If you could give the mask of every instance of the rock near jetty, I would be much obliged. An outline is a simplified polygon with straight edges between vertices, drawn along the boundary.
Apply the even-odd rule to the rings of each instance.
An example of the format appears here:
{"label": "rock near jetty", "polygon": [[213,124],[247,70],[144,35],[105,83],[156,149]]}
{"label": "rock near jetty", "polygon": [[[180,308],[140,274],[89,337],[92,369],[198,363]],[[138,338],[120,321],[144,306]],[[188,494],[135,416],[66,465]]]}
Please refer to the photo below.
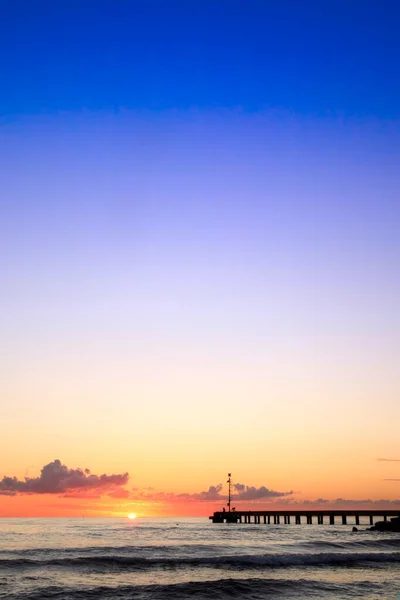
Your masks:
{"label": "rock near jetty", "polygon": [[394,517],[396,518],[392,518],[388,521],[380,521],[368,529],[370,531],[383,531],[396,532],[400,532],[400,517]]}

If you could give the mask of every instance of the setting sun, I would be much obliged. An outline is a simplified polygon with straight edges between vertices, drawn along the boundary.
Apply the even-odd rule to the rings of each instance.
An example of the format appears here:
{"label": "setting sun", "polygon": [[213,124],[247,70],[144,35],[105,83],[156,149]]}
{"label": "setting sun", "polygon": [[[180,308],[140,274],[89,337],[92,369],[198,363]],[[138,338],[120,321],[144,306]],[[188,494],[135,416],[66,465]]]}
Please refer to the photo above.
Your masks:
{"label": "setting sun", "polygon": [[130,513],[128,516],[128,518],[132,520],[135,519],[136,519],[136,514],[134,513]]}

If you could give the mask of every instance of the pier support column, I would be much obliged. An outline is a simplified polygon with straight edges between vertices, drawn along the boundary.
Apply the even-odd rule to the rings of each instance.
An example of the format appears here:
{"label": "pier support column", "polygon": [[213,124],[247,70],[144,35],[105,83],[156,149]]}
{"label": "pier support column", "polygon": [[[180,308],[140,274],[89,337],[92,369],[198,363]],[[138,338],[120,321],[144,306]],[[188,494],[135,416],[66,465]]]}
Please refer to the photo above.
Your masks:
{"label": "pier support column", "polygon": [[295,523],[299,525],[301,524],[301,519],[300,515],[296,515],[295,518]]}
{"label": "pier support column", "polygon": [[278,513],[277,518],[277,524],[280,524],[280,516]]}
{"label": "pier support column", "polygon": [[268,515],[268,524],[272,523],[271,522],[271,517],[272,516]]}
{"label": "pier support column", "polygon": [[373,524],[373,517],[374,516],[370,515],[369,520],[371,527]]}
{"label": "pier support column", "polygon": [[287,524],[290,524],[291,520],[290,519],[290,515],[288,515],[287,518]]}
{"label": "pier support column", "polygon": [[355,516],[356,522],[355,520],[356,525],[360,525],[360,519],[359,515],[357,515]]}
{"label": "pier support column", "polygon": [[264,516],[264,524],[268,523],[267,522],[267,518],[265,514]]}
{"label": "pier support column", "polygon": [[343,525],[347,525],[347,515],[342,515],[342,523]]}
{"label": "pier support column", "polygon": [[312,516],[308,515],[307,518],[307,524],[310,524],[311,526],[312,522]]}
{"label": "pier support column", "polygon": [[384,515],[384,521],[385,521],[389,520],[387,519],[387,515]]}
{"label": "pier support column", "polygon": [[330,518],[330,525],[334,525],[335,523],[335,519],[334,515],[330,515],[329,520]]}

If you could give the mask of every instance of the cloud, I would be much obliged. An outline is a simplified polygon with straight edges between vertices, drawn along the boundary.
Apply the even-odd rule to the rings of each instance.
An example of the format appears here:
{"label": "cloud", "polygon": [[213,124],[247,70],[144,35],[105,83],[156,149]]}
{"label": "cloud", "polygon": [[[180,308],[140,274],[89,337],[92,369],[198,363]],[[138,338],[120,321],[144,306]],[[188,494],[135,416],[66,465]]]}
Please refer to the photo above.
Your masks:
{"label": "cloud", "polygon": [[123,499],[131,497],[129,491],[125,489],[120,487],[116,487],[116,488],[112,490],[107,493],[107,496],[110,497],[118,499]]}
{"label": "cloud", "polygon": [[347,504],[354,504],[354,503],[358,505],[361,504],[368,504],[372,502],[374,502],[370,499],[350,499],[338,498],[334,500],[335,505],[336,504],[342,504],[340,505]]}
{"label": "cloud", "polygon": [[377,460],[381,462],[400,462],[400,459],[384,458],[378,458]]}
{"label": "cloud", "polygon": [[[368,498],[362,499],[341,498],[331,499],[323,498],[309,499],[298,496],[299,492],[271,490],[265,486],[256,487],[238,483],[233,486],[234,492],[231,498],[237,509],[251,505],[268,503],[268,506],[283,507],[298,509],[316,507],[320,507],[325,509],[358,508],[362,506],[366,508],[387,509],[400,507],[400,499],[391,500],[385,499],[373,500]],[[129,497],[133,500],[153,504],[178,504],[195,503],[226,504],[228,496],[222,493],[223,488],[222,484],[208,486],[208,490],[198,493],[177,493],[158,492],[150,488],[132,490]]]}
{"label": "cloud", "polygon": [[221,494],[222,488],[223,487],[221,483],[217,485],[211,485],[208,489],[207,491],[204,491],[197,494],[193,494],[193,496],[196,500],[203,501],[211,501],[218,500],[222,498]]}
{"label": "cloud", "polygon": [[387,478],[383,480],[386,481],[396,481],[396,482],[400,481],[400,479],[396,478],[398,479],[394,478]]}
{"label": "cloud", "polygon": [[[132,490],[131,497],[147,501],[173,503],[192,502],[225,502],[229,499],[227,494],[222,494],[223,487],[222,482],[216,485],[212,485],[205,491],[197,493],[183,493],[177,494],[173,493],[157,492],[151,488],[139,490]],[[258,488],[238,483],[233,486],[232,501],[255,501],[285,497],[294,492],[283,492],[272,490],[264,486]]]}
{"label": "cloud", "polygon": [[56,459],[43,467],[40,476],[32,478],[26,476],[24,480],[19,480],[15,477],[9,477],[5,476],[0,482],[0,495],[33,494],[64,494],[71,497],[73,492],[79,492],[89,494],[88,492],[96,490],[104,492],[119,488],[127,483],[129,479],[129,473],[106,475],[108,474],[96,475],[91,473],[89,469],[71,469],[61,463],[60,460]]}
{"label": "cloud", "polygon": [[268,498],[278,498],[292,495],[293,491],[282,492],[278,491],[272,490],[264,486],[257,488],[253,486],[249,486],[242,484],[238,483],[233,486],[236,492],[234,495],[235,500],[258,500]]}
{"label": "cloud", "polygon": [[346,505],[353,505],[357,507],[361,504],[366,504],[370,506],[374,506],[379,508],[385,506],[394,506],[392,505],[399,506],[400,504],[400,499],[388,500],[390,499],[381,499],[377,500],[365,499],[357,500],[359,499],[345,499],[339,498],[334,501],[335,504]]}
{"label": "cloud", "polygon": [[388,508],[400,505],[400,499],[388,500],[390,499],[381,499],[377,500],[367,499],[348,499],[342,498],[330,499],[330,500],[321,498],[314,500],[299,498],[285,498],[278,502],[280,504],[293,505],[298,506],[323,505],[327,508],[329,507],[333,509],[340,509],[340,507],[347,508],[357,508],[361,506],[368,506],[368,508],[381,508],[385,507]]}
{"label": "cloud", "polygon": [[222,488],[222,484],[218,484],[209,486],[208,490],[197,493],[179,493],[156,491],[151,487],[138,489],[133,487],[130,497],[136,499],[150,501],[171,503],[182,502],[211,502],[223,499],[226,497],[221,495]]}

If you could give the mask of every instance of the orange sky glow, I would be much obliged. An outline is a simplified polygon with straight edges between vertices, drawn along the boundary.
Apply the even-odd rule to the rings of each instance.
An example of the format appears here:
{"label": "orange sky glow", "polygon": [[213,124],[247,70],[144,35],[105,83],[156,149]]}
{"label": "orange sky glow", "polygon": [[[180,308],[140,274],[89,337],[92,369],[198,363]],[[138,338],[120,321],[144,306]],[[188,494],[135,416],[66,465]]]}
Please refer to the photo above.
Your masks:
{"label": "orange sky glow", "polygon": [[[194,490],[158,491],[151,487],[142,488],[132,487],[128,473],[97,476],[87,469],[72,469],[57,460],[46,465],[38,476],[32,472],[21,479],[5,477],[0,482],[0,517],[125,517],[132,513],[140,517],[207,516],[227,505],[227,482],[209,486],[202,491]],[[338,485],[338,478],[341,472],[340,465],[331,471],[334,483],[317,485],[317,481],[310,478],[302,484],[307,486],[308,494],[299,489],[283,489],[279,483],[279,477],[274,477],[278,485],[268,488],[264,485],[252,486],[233,482],[232,505],[239,509],[286,509],[291,507],[297,509],[314,506],[326,509],[330,507],[336,508],[357,507],[363,508],[376,507],[395,508],[400,505],[399,495],[400,481],[395,477],[388,477],[399,471],[399,461],[395,459],[380,459],[371,463],[364,473],[358,465],[356,478],[342,475]],[[336,496],[329,495],[339,488],[343,492]],[[374,482],[380,476],[380,486],[374,486]],[[304,482],[305,472],[298,479]]]}

